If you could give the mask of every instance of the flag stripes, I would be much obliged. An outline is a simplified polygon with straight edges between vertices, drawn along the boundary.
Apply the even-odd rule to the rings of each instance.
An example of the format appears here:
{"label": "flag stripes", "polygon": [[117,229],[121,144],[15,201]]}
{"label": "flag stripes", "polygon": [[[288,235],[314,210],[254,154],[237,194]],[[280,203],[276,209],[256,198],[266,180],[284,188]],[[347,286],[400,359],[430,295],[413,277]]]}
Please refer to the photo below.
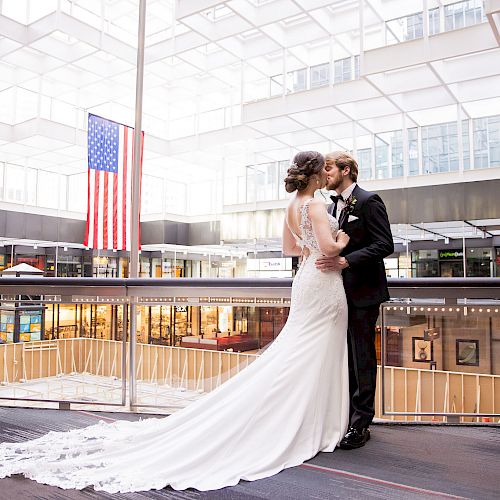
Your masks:
{"label": "flag stripes", "polygon": [[[84,245],[90,248],[103,249],[131,250],[131,217],[132,175],[134,155],[133,147],[134,143],[134,129],[117,123],[89,113],[88,126],[88,203],[86,233]],[[142,157],[145,134],[141,134],[140,168],[142,173]]]}

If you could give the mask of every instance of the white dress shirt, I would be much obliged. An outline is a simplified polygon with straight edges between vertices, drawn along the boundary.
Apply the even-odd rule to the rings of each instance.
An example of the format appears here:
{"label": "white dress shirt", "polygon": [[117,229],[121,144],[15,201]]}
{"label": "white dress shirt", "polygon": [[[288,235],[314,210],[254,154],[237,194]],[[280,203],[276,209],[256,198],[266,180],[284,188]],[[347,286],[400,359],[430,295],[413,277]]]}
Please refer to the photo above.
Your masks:
{"label": "white dress shirt", "polygon": [[[346,205],[345,201],[350,197],[353,191],[357,184],[353,183],[341,193],[340,194],[342,198],[338,200],[337,204],[336,219],[339,220],[339,217],[342,210]],[[340,193],[335,193],[338,194]]]}

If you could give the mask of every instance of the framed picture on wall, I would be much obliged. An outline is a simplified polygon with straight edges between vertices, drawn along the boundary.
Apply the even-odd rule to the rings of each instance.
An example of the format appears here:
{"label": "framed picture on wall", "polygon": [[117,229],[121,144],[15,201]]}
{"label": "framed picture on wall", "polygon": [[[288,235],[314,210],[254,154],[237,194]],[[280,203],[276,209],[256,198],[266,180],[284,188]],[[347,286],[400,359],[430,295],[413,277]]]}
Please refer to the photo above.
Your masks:
{"label": "framed picture on wall", "polygon": [[412,337],[412,357],[413,362],[428,362],[433,361],[433,348],[432,341],[427,340],[423,337]]}
{"label": "framed picture on wall", "polygon": [[464,366],[479,366],[479,340],[473,339],[456,339],[456,364]]}

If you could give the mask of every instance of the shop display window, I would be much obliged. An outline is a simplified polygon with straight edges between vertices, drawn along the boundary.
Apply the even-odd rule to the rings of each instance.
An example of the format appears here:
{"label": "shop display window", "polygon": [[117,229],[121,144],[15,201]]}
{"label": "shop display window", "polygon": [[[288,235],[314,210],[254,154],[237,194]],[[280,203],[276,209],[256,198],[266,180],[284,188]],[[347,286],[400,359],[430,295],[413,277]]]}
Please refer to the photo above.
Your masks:
{"label": "shop display window", "polygon": [[118,273],[117,258],[108,257],[102,256],[97,257],[93,257],[92,263],[93,267],[93,277],[118,277]]}
{"label": "shop display window", "polygon": [[385,344],[385,357],[384,364],[388,366],[457,372],[466,372],[500,374],[500,365],[496,357],[498,338],[500,338],[500,324],[497,307],[456,305],[451,307],[434,304],[423,306],[384,306]]}
{"label": "shop display window", "polygon": [[149,339],[149,343],[161,345],[173,345],[173,341],[171,324],[172,320],[172,307],[168,306],[152,306],[150,309],[150,320]]}
{"label": "shop display window", "polygon": [[16,265],[19,264],[24,263],[41,270],[44,271],[45,269],[45,256],[39,255],[41,256],[30,256],[16,255],[15,259]]}

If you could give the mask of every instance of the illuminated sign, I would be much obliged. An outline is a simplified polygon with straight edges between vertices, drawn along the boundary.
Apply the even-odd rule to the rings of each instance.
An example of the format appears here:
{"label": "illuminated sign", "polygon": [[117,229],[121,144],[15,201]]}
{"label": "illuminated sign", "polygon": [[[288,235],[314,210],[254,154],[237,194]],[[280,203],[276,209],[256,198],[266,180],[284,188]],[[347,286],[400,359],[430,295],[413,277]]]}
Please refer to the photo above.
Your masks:
{"label": "illuminated sign", "polygon": [[463,258],[463,251],[461,250],[440,250],[439,253],[439,259],[442,260],[452,260],[459,259]]}

